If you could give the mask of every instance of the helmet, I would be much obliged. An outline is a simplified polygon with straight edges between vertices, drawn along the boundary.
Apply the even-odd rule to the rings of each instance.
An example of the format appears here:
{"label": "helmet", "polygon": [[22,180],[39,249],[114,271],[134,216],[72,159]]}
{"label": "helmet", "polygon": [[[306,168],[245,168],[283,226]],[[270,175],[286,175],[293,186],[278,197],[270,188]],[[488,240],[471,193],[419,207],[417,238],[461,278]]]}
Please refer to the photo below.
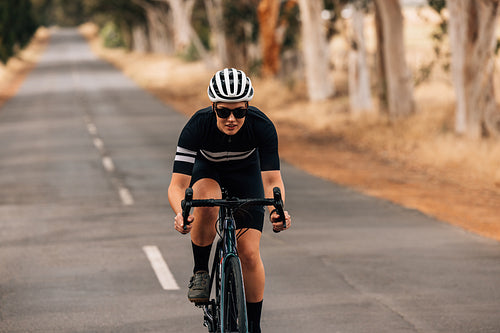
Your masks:
{"label": "helmet", "polygon": [[232,68],[227,68],[217,72],[212,78],[207,90],[209,98],[212,102],[238,102],[249,101],[253,98],[254,92],[251,81],[243,71]]}

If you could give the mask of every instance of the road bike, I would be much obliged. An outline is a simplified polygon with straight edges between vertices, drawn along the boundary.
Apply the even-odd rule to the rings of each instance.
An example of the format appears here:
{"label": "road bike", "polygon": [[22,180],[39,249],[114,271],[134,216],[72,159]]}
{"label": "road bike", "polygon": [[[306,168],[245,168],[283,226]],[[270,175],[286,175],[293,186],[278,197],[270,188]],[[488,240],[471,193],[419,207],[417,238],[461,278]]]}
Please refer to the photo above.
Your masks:
{"label": "road bike", "polygon": [[215,289],[215,296],[206,303],[195,303],[195,305],[203,309],[204,315],[204,326],[208,328],[208,332],[227,333],[248,333],[248,326],[244,286],[241,265],[237,251],[236,223],[234,216],[236,211],[251,206],[274,206],[285,227],[283,204],[280,189],[276,186],[273,190],[273,198],[247,199],[240,199],[232,197],[223,189],[223,199],[211,199],[193,200],[193,188],[186,189],[185,197],[182,203],[182,211],[185,229],[188,223],[187,218],[192,207],[220,207],[217,225],[217,232],[219,236],[213,260],[210,276],[210,290]]}

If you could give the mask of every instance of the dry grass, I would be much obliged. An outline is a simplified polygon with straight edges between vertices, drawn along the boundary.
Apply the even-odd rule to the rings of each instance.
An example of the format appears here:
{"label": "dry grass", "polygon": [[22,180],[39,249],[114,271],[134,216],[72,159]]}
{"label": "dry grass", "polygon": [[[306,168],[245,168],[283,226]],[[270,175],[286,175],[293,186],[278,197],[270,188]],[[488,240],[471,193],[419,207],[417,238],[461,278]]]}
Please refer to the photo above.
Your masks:
{"label": "dry grass", "polygon": [[[471,141],[453,134],[454,95],[450,85],[440,82],[431,82],[423,84],[414,91],[418,112],[410,118],[390,122],[383,116],[371,115],[354,118],[348,111],[348,101],[346,96],[340,96],[328,101],[314,103],[307,101],[304,83],[297,83],[293,89],[285,88],[282,82],[270,79],[253,79],[256,93],[253,103],[263,109],[274,121],[292,123],[296,125],[327,136],[341,137],[352,146],[359,150],[375,152],[381,159],[398,160],[417,168],[431,169],[452,175],[459,175],[463,179],[481,186],[493,188],[500,185],[500,142],[492,140]],[[128,53],[123,50],[104,50],[94,38],[92,44],[95,51],[109,60],[144,87],[156,92],[160,98],[175,104],[187,114],[207,105],[208,101],[205,92],[207,83],[213,72],[205,67],[201,62],[187,63],[177,58],[155,55]],[[85,25],[81,31],[88,37],[96,34],[93,25]],[[337,85],[346,85],[344,81]]]}
{"label": "dry grass", "polygon": [[[354,118],[349,112],[348,100],[344,93],[328,101],[315,103],[307,101],[305,85],[299,82],[292,88],[286,88],[281,81],[255,78],[253,82],[256,92],[253,104],[264,110],[277,125],[280,136],[282,157],[296,165],[318,176],[353,187],[372,195],[382,197],[423,212],[480,234],[500,240],[500,219],[497,212],[500,205],[500,143],[492,140],[473,141],[453,135],[454,96],[451,86],[444,81],[436,80],[420,86],[414,91],[418,112],[409,118],[392,122],[376,114]],[[91,25],[82,28],[82,32],[88,37],[95,52],[114,64],[141,85],[175,108],[188,115],[207,105],[206,86],[214,71],[206,69],[202,63],[187,63],[174,57],[128,53],[122,50],[103,50]],[[345,76],[341,73],[335,77],[340,91],[346,90]]]}
{"label": "dry grass", "polygon": [[10,98],[14,96],[22,83],[24,78],[36,64],[40,56],[47,45],[50,35],[48,29],[42,27],[38,29],[28,46],[17,55],[9,60],[6,65],[0,64],[0,107]]}

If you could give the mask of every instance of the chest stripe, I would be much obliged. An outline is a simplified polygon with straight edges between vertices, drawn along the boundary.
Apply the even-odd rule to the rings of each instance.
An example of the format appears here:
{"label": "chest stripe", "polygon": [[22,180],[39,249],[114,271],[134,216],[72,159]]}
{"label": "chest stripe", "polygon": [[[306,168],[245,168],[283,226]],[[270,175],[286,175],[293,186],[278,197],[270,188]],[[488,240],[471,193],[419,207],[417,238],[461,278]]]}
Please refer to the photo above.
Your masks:
{"label": "chest stripe", "polygon": [[240,160],[244,159],[248,157],[253,153],[255,152],[256,148],[254,148],[250,150],[245,152],[211,152],[204,150],[200,151],[203,156],[208,160],[212,162],[222,162]]}

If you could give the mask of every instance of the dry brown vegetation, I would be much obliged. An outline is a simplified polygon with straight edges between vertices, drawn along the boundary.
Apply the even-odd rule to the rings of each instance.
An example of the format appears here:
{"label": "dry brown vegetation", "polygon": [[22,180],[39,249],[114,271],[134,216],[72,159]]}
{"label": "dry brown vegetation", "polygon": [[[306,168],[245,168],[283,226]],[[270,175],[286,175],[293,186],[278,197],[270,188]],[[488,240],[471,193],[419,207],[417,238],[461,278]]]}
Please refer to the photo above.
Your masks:
{"label": "dry brown vegetation", "polygon": [[[418,112],[410,118],[394,121],[375,115],[354,119],[348,112],[348,99],[342,92],[346,85],[345,80],[342,74],[336,76],[338,96],[326,102],[312,103],[308,101],[303,84],[299,82],[291,88],[276,80],[268,79],[252,79],[257,93],[252,103],[262,109],[273,119],[279,131],[281,156],[289,162],[317,176],[352,187],[371,195],[387,199],[482,235],[500,240],[500,143],[493,140],[473,141],[453,135],[454,96],[451,85],[443,80],[435,80],[417,87],[415,91]],[[81,30],[88,37],[95,52],[117,66],[140,85],[185,114],[190,115],[198,109],[207,106],[206,85],[215,70],[209,70],[201,62],[188,63],[174,57],[129,53],[122,50],[104,50],[91,25],[87,26]],[[414,41],[412,47],[418,47],[420,41]]]}
{"label": "dry brown vegetation", "polygon": [[[387,199],[482,235],[500,240],[500,218],[498,212],[500,205],[500,144],[494,140],[472,141],[455,136],[452,131],[454,103],[453,91],[448,83],[438,80],[419,86],[415,91],[418,113],[408,119],[390,122],[383,117],[375,115],[355,119],[349,114],[344,75],[340,74],[336,77],[338,96],[326,102],[314,103],[308,102],[303,83],[298,82],[291,88],[276,80],[253,78],[257,94],[252,102],[272,118],[278,128],[282,158],[304,170],[323,178],[354,188],[368,194]],[[174,57],[126,52],[122,50],[103,49],[94,26],[86,25],[81,28],[82,33],[87,37],[95,53],[112,63],[139,84],[159,98],[187,115],[208,104],[206,85],[215,70],[208,70],[203,63],[195,62],[188,63]],[[1,80],[13,82],[2,67]],[[28,67],[32,67],[33,62],[27,61]]]}
{"label": "dry brown vegetation", "polygon": [[6,65],[0,63],[0,107],[17,92],[25,77],[35,65],[43,51],[48,43],[49,37],[49,30],[45,28],[39,28],[29,45],[16,56],[11,58]]}

